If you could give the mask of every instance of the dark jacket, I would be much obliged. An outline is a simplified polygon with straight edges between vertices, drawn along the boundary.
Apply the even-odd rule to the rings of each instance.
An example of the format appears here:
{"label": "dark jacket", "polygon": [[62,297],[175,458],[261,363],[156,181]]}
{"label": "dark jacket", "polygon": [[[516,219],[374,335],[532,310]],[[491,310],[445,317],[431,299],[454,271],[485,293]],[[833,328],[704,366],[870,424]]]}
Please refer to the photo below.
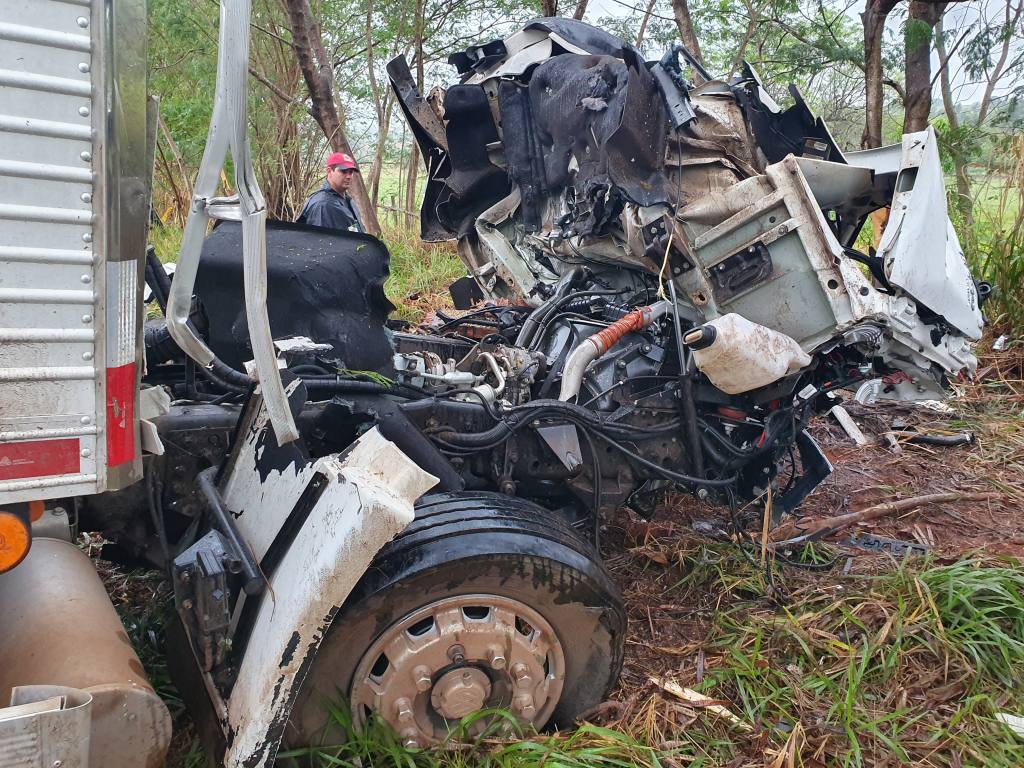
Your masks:
{"label": "dark jacket", "polygon": [[339,195],[326,181],[322,188],[309,197],[297,220],[300,223],[341,230],[349,230],[353,228],[359,232],[366,232],[351,198],[347,195]]}

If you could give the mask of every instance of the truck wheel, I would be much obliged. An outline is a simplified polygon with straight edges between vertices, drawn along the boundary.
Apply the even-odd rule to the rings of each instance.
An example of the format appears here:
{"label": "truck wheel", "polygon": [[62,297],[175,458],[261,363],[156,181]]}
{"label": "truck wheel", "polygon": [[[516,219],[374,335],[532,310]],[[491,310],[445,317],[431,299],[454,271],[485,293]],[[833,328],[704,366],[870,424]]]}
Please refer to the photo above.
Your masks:
{"label": "truck wheel", "polygon": [[398,732],[406,746],[422,746],[445,738],[462,717],[481,708],[504,707],[538,729],[549,723],[564,725],[603,700],[621,670],[626,621],[620,595],[592,547],[554,514],[525,500],[493,493],[473,492],[427,496],[417,506],[415,522],[380,552],[335,619],[314,661],[292,713],[288,741],[307,746],[338,737],[324,732],[329,704],[347,698],[357,727],[375,712]]}

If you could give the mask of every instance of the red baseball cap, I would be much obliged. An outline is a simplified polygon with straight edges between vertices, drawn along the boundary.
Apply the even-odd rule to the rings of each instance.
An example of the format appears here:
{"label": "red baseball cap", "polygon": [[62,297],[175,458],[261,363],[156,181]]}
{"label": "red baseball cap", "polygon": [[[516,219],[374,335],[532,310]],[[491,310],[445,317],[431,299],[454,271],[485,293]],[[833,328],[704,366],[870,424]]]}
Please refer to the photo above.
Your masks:
{"label": "red baseball cap", "polygon": [[328,168],[339,167],[344,170],[351,170],[358,171],[358,168],[352,156],[348,154],[340,152],[334,152],[328,157],[326,165]]}

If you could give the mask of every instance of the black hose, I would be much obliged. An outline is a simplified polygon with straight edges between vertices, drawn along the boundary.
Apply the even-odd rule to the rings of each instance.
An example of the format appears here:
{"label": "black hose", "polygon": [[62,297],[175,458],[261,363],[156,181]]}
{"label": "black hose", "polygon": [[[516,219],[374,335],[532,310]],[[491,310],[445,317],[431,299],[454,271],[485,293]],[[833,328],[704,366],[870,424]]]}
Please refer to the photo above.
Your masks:
{"label": "black hose", "polygon": [[756,448],[744,450],[735,445],[719,432],[703,420],[698,420],[699,427],[704,430],[703,434],[714,438],[716,443],[735,457],[740,458],[748,458],[754,455],[757,449]]}
{"label": "black hose", "polygon": [[694,477],[670,470],[637,454],[600,432],[596,432],[597,436],[627,456],[665,478],[677,483],[692,485],[714,487],[731,487],[736,481],[738,476],[734,475],[727,478],[718,480]]}
{"label": "black hose", "polygon": [[[239,394],[247,394],[255,383],[253,379],[229,367],[218,359],[214,360],[208,368],[197,364],[195,369],[214,384],[222,389]],[[244,379],[244,383],[236,383]],[[224,373],[230,374],[225,378]]]}
{"label": "black hose", "polygon": [[183,353],[171,336],[165,320],[146,321],[143,331],[147,365],[151,366],[178,360],[182,357]]}
{"label": "black hose", "polygon": [[409,399],[420,398],[430,396],[424,390],[404,384],[384,384],[377,382],[363,381],[335,376],[329,377],[303,377],[302,381],[308,393],[342,393],[392,395]]}
{"label": "black hose", "polygon": [[540,320],[537,330],[526,345],[521,345],[533,350],[544,337],[548,326],[560,312],[562,307],[584,296],[604,296],[619,295],[630,289],[623,289],[618,291],[606,290],[596,290],[578,291],[550,301],[546,305],[549,309]]}
{"label": "black hose", "polygon": [[321,366],[313,364],[304,364],[293,366],[288,368],[288,370],[295,374],[300,375],[328,376],[333,375],[331,372]]}
{"label": "black hose", "polygon": [[552,297],[533,310],[524,322],[516,338],[515,346],[528,348],[541,319],[546,316],[552,301],[564,297],[574,284],[586,274],[586,270],[580,266],[574,266],[561,277],[555,285]]}
{"label": "black hose", "polygon": [[708,455],[717,466],[725,468],[729,468],[732,461],[736,459],[722,455],[706,435],[700,436],[703,451]]}
{"label": "black hose", "polygon": [[170,573],[172,562],[171,553],[166,530],[162,502],[162,490],[152,463],[144,471],[148,511],[153,525],[164,560],[164,570],[166,574]]}
{"label": "black hose", "polygon": [[922,444],[948,447],[973,444],[975,438],[973,432],[963,432],[951,435],[921,434],[914,434],[907,438],[907,442],[914,444]]}
{"label": "black hose", "polygon": [[494,426],[482,432],[470,433],[443,432],[435,437],[441,441],[459,449],[468,449],[473,448],[482,450],[492,447],[491,443],[501,443],[513,434],[519,425],[511,425],[503,420]]}
{"label": "black hose", "polygon": [[682,326],[675,284],[671,279],[668,284],[672,305],[673,328],[680,374],[679,381],[679,408],[684,427],[684,436],[686,440],[689,470],[696,476],[704,476],[703,444],[698,430],[697,419],[698,419],[694,397],[694,383],[697,373],[697,367],[692,354],[683,343]]}
{"label": "black hose", "polygon": [[499,445],[528,423],[554,417],[575,425],[601,433],[611,433],[615,438],[628,439],[644,439],[659,434],[676,431],[679,426],[679,420],[671,420],[655,427],[639,427],[607,421],[588,409],[576,404],[555,400],[538,400],[511,409],[506,420],[483,432],[464,433],[445,431],[431,437],[452,450],[485,450]]}
{"label": "black hose", "polygon": [[162,313],[166,315],[166,310],[170,289],[171,281],[159,259],[156,254],[154,246],[148,244],[146,252],[145,278],[160,308]]}
{"label": "black hose", "polygon": [[263,591],[265,580],[252,553],[236,528],[233,517],[227,509],[213,479],[217,472],[217,467],[211,467],[200,472],[196,478],[198,487],[206,501],[214,526],[227,540],[239,562],[244,580],[243,588],[247,595],[256,595]]}

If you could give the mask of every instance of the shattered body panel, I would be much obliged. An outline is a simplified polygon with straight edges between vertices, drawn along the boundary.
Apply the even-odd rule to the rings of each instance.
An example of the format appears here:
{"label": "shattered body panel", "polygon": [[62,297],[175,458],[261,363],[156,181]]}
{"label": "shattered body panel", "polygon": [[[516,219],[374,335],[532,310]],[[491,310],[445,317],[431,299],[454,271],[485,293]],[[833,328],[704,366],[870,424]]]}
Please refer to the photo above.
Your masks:
{"label": "shattered body panel", "polygon": [[[941,397],[946,377],[972,373],[977,364],[969,343],[979,338],[983,322],[976,287],[951,226],[934,226],[948,219],[934,130],[906,135],[901,148],[843,154],[820,119],[813,115],[794,86],[789,89],[795,103],[784,111],[774,103],[749,65],[733,82],[714,80],[692,89],[676,70],[657,80],[670,56],[655,64],[645,64],[633,46],[580,22],[545,18],[506,39],[453,56],[463,80],[447,93],[472,87],[487,119],[465,132],[457,114],[432,113],[420,123],[413,111],[417,94],[398,88],[417,137],[441,125],[450,139],[458,135],[459,154],[489,157],[460,173],[431,173],[422,215],[425,236],[458,238],[460,254],[487,297],[539,303],[570,264],[591,264],[596,272],[620,267],[675,282],[681,314],[698,324],[732,312],[794,338],[809,355],[833,349],[853,327],[868,325],[879,330],[868,356],[882,360],[881,373],[899,380],[888,394],[905,398]],[[893,210],[876,255],[850,252],[867,214],[884,206]],[[475,217],[452,220],[453,200],[464,215],[475,205]],[[660,82],[675,83],[676,93],[668,95]],[[681,102],[685,123],[673,127]],[[423,153],[438,152],[440,135]],[[500,170],[511,187],[496,182]],[[484,185],[491,195],[475,194]]]}

